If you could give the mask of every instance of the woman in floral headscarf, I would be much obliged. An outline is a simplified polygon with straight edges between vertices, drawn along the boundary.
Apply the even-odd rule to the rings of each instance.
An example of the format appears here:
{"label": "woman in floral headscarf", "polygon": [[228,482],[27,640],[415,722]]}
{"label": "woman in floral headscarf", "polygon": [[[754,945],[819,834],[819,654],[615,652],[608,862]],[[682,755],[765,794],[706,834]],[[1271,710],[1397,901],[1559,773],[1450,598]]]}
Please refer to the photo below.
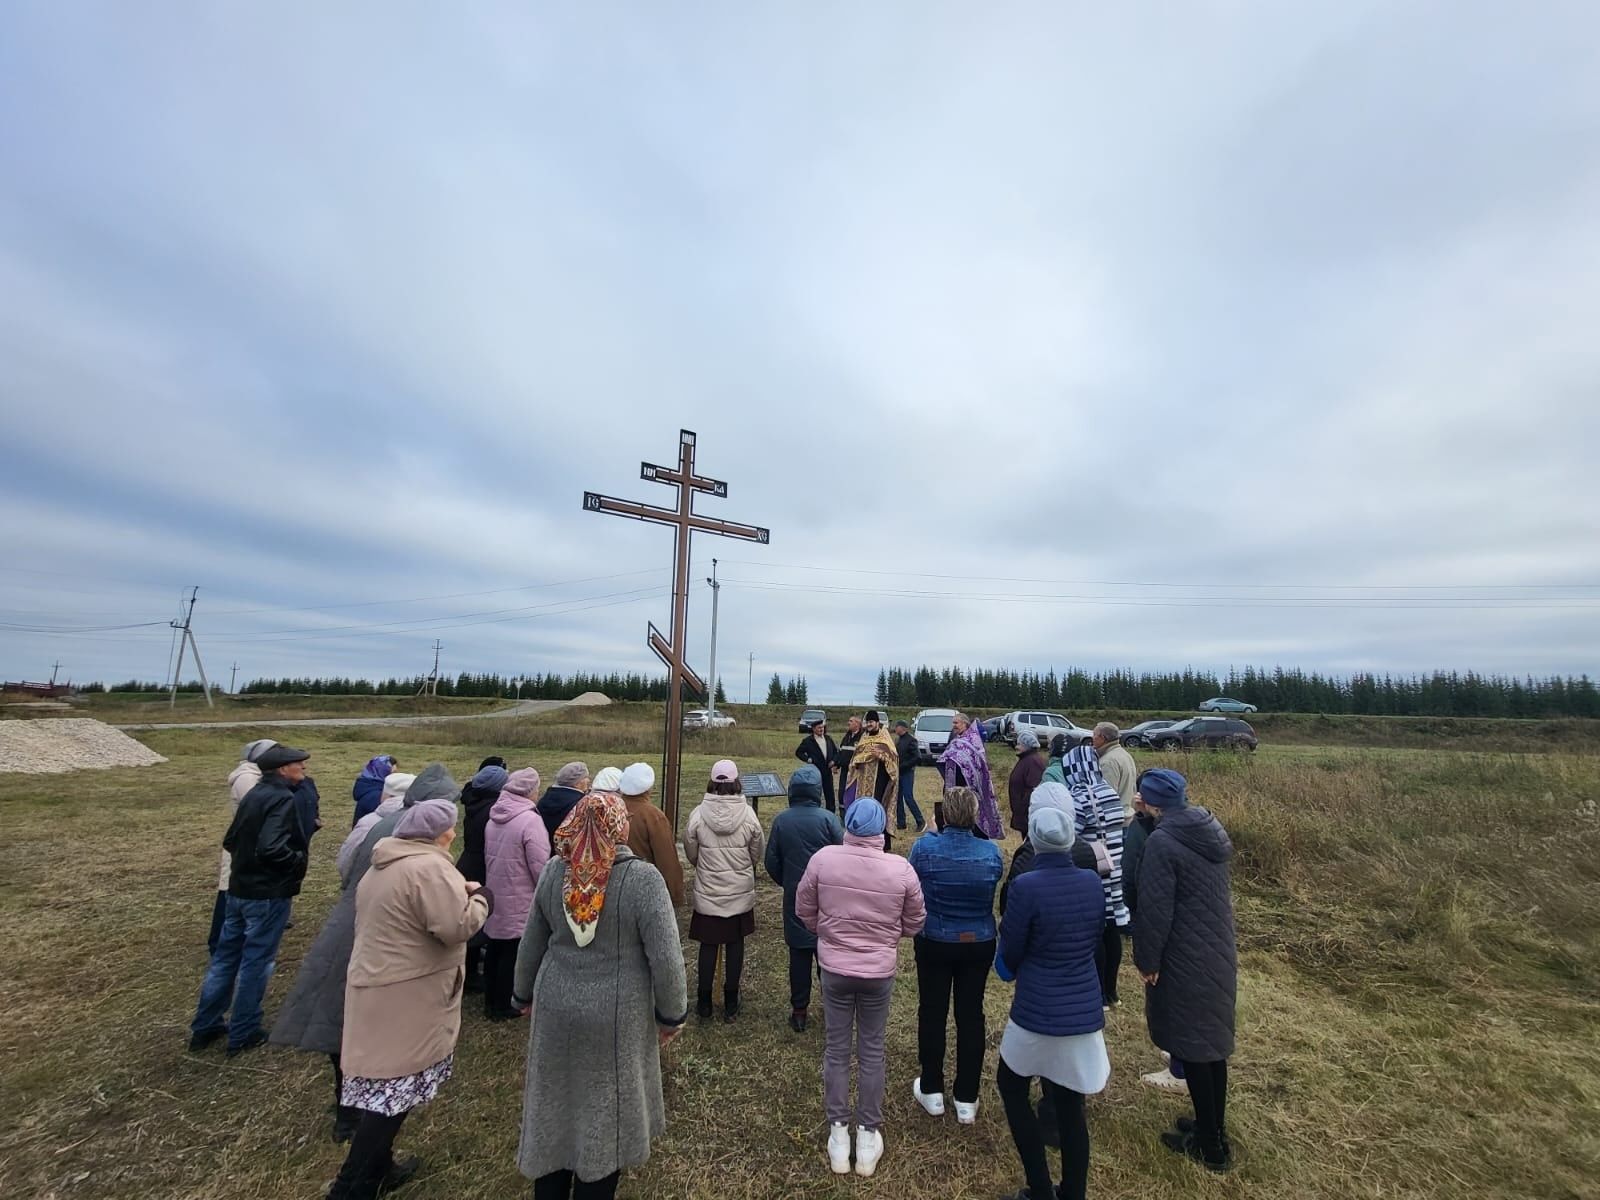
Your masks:
{"label": "woman in floral headscarf", "polygon": [[661,873],[628,850],[628,812],[619,795],[590,791],[556,829],[553,856],[541,874],[520,945],[515,973],[514,1004],[533,1006],[518,1166],[534,1183],[534,1200],[581,1200],[614,1196],[621,1171],[642,1165],[666,1123],[659,1049],[677,1035],[687,1015],[685,970],[673,906]]}
{"label": "woman in floral headscarf", "polygon": [[936,760],[944,780],[945,788],[965,786],[976,792],[979,799],[977,827],[986,837],[999,840],[1003,833],[985,745],[977,728],[965,714],[957,713],[952,719],[951,735],[947,747]]}

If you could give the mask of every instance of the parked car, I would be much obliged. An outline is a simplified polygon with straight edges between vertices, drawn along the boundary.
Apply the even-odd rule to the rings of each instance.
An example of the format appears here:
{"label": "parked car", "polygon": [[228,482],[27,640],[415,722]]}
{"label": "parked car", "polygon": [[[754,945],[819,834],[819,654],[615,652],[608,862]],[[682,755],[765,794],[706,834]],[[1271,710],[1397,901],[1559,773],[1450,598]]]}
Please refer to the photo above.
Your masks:
{"label": "parked car", "polygon": [[1005,717],[997,716],[978,722],[978,726],[981,738],[987,743],[1001,738],[1003,734]]}
{"label": "parked car", "polygon": [[1067,735],[1069,747],[1085,744],[1092,740],[1092,732],[1077,725],[1068,718],[1059,714],[1040,711],[1017,711],[1005,715],[1002,719],[1003,740],[1009,745],[1015,747],[1019,730],[1024,728],[1031,729],[1037,736],[1041,746],[1047,748],[1057,734]]}
{"label": "parked car", "polygon": [[1215,697],[1202,702],[1197,706],[1197,710],[1203,712],[1236,713],[1253,713],[1258,711],[1257,706],[1227,697]]}
{"label": "parked car", "polygon": [[1142,722],[1121,732],[1120,741],[1124,747],[1131,749],[1151,746],[1151,738],[1157,732],[1168,729],[1180,721],[1176,719],[1155,719]]}
{"label": "parked car", "polygon": [[912,731],[917,741],[919,763],[932,763],[948,746],[954,717],[958,710],[946,708],[921,710],[913,720]]}
{"label": "parked car", "polygon": [[1255,732],[1247,722],[1235,717],[1209,716],[1186,719],[1155,733],[1150,739],[1151,746],[1158,750],[1170,750],[1203,748],[1210,749],[1230,748],[1256,750],[1258,742]]}
{"label": "parked car", "polygon": [[719,711],[713,715],[707,709],[696,709],[685,712],[682,722],[683,729],[728,728],[735,726],[736,722],[734,718]]}
{"label": "parked car", "polygon": [[820,720],[826,720],[827,715],[824,710],[816,708],[808,708],[803,711],[798,720],[798,733],[809,733],[812,724]]}

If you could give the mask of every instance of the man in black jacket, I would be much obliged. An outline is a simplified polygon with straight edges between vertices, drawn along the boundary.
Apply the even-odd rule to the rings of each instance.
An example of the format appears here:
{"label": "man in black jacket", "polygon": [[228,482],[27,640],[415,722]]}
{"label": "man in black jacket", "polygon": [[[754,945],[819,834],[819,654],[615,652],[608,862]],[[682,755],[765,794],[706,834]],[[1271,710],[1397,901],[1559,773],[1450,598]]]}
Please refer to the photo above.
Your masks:
{"label": "man in black jacket", "polygon": [[226,1035],[231,1058],[268,1040],[262,1025],[262,1000],[289,914],[291,899],[298,893],[307,867],[308,836],[298,814],[295,786],[305,779],[309,752],[275,744],[257,759],[263,777],[240,803],[223,842],[232,859],[223,930],[210,962],[191,1029],[190,1050],[201,1050]]}
{"label": "man in black jacket", "polygon": [[926,829],[926,822],[914,796],[915,774],[919,756],[918,742],[906,721],[900,720],[895,723],[894,730],[898,756],[898,791],[896,827],[900,830],[907,829],[907,807],[916,824],[916,832],[921,833]]}
{"label": "man in black jacket", "polygon": [[829,813],[834,812],[836,808],[833,773],[834,759],[840,749],[826,731],[826,719],[812,723],[809,734],[797,745],[794,757],[801,762],[815,766],[821,775],[822,797],[824,806]]}

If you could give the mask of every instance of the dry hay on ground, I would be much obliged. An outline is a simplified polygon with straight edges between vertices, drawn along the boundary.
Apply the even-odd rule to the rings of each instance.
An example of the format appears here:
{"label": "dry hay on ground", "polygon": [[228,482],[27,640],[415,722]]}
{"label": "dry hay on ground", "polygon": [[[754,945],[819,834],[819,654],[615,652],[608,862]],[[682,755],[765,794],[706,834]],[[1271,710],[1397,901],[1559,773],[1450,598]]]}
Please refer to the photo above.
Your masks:
{"label": "dry hay on ground", "polygon": [[585,706],[608,705],[612,702],[604,693],[592,691],[581,694],[570,702],[573,706]]}
{"label": "dry hay on ground", "polygon": [[81,718],[0,722],[0,771],[33,774],[62,773],[74,770],[153,765],[168,761],[121,731],[97,720]]}

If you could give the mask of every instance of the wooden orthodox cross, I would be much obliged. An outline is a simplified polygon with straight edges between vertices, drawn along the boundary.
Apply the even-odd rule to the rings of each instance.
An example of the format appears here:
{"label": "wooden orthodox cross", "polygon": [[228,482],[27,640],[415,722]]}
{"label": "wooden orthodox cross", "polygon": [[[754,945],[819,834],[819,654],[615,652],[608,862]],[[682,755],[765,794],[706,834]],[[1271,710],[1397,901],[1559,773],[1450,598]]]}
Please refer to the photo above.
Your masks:
{"label": "wooden orthodox cross", "polygon": [[693,431],[681,430],[678,466],[670,467],[641,463],[641,479],[677,487],[676,508],[661,507],[585,492],[582,505],[586,511],[616,515],[674,527],[675,546],[671,638],[664,638],[652,622],[648,627],[647,644],[669,669],[664,762],[659,788],[661,806],[676,831],[682,736],[682,691],[684,685],[709,698],[706,682],[686,663],[685,654],[691,533],[697,531],[768,544],[768,529],[704,517],[693,513],[693,493],[702,492],[726,499],[728,483],[694,474],[696,437]]}

